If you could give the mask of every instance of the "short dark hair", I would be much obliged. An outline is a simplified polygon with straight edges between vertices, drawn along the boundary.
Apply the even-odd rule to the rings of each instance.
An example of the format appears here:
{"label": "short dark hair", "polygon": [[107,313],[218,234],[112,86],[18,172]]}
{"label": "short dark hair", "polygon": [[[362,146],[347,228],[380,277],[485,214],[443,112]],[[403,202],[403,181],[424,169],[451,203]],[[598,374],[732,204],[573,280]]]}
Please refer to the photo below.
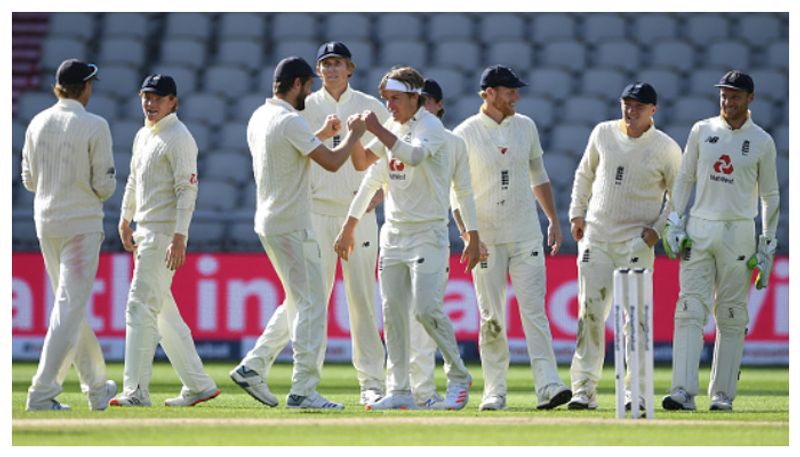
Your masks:
{"label": "short dark hair", "polygon": [[305,83],[314,77],[310,75],[309,76],[299,77],[288,79],[278,80],[273,83],[273,93],[281,95],[286,94],[293,87],[295,79],[300,79],[302,85],[307,84]]}

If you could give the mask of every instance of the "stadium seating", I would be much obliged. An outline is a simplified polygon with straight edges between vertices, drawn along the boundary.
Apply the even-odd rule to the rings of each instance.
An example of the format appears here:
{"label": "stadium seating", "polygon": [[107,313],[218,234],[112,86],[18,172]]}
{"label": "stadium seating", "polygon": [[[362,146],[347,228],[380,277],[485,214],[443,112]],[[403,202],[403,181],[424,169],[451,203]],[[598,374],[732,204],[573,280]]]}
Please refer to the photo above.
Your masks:
{"label": "stadium seating", "polygon": [[[194,249],[262,250],[251,224],[256,198],[245,134],[251,113],[271,95],[274,67],[280,59],[294,53],[313,63],[321,42],[339,39],[349,46],[358,69],[350,81],[354,88],[378,97],[377,85],[389,67],[399,64],[410,64],[443,86],[446,104],[445,126],[452,128],[477,112],[482,100],[476,95],[482,69],[497,63],[509,64],[529,86],[521,88],[517,111],[532,118],[537,124],[561,220],[565,227],[571,179],[595,123],[619,116],[617,97],[625,84],[637,80],[652,83],[660,96],[655,124],[683,146],[693,122],[718,114],[718,92],[713,86],[727,69],[738,68],[753,75],[757,92],[752,108],[754,120],[775,136],[781,184],[788,186],[788,106],[789,18],[787,13],[473,13],[134,13],[112,13],[52,13],[43,40],[33,90],[23,90],[15,103],[12,127],[13,173],[17,175],[25,127],[33,115],[55,103],[51,90],[55,69],[67,57],[81,58],[99,64],[101,73],[88,109],[106,118],[112,130],[117,167],[123,187],[128,167],[132,138],[142,125],[141,103],[137,93],[142,80],[149,73],[169,74],[176,79],[180,98],[179,114],[198,142],[201,185],[198,212],[189,236]],[[13,247],[37,247],[34,239],[17,228],[33,222],[20,217],[14,218]],[[32,195],[21,189],[18,176],[13,178],[14,209],[31,207]],[[781,250],[788,253],[788,205],[779,232]],[[108,235],[103,248],[119,249],[118,238]],[[106,204],[107,210],[119,211],[117,194]],[[222,193],[229,199],[224,214],[219,215]],[[575,245],[567,235],[564,250],[574,253]],[[453,233],[453,248],[461,243]],[[113,220],[106,229],[116,231]]]}

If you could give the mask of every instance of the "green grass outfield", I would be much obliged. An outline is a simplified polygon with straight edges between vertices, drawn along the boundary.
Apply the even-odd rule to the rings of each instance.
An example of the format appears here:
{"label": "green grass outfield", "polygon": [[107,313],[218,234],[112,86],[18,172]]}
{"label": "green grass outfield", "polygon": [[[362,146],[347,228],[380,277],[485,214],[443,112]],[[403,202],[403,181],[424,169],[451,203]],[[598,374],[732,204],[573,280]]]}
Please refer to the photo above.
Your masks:
{"label": "green grass outfield", "polygon": [[[298,446],[335,445],[489,445],[493,446],[568,445],[789,445],[789,368],[743,368],[733,412],[709,412],[707,396],[697,397],[698,412],[668,412],[660,409],[660,398],[669,386],[670,371],[668,366],[656,367],[656,419],[652,421],[615,420],[614,416],[613,367],[605,371],[599,389],[599,408],[595,411],[569,411],[563,407],[552,411],[536,411],[530,368],[526,366],[512,366],[509,376],[508,410],[500,412],[477,412],[482,386],[482,374],[479,365],[469,365],[475,379],[468,406],[459,412],[412,411],[366,412],[358,403],[358,389],[354,371],[351,365],[326,365],[319,390],[324,396],[347,405],[344,412],[315,412],[288,410],[283,407],[289,384],[291,365],[277,364],[270,375],[270,387],[282,402],[277,408],[268,408],[255,401],[229,379],[228,372],[235,363],[207,363],[206,367],[223,392],[218,398],[193,408],[169,409],[162,406],[164,399],[178,394],[181,385],[168,363],[155,364],[150,390],[154,406],[150,408],[110,408],[103,412],[89,412],[85,395],[80,393],[75,372],[71,371],[59,400],[74,407],[70,412],[24,412],[26,392],[37,365],[30,363],[13,363],[12,445],[283,445]],[[109,376],[121,384],[123,365],[116,363],[109,366]],[[708,367],[701,367],[701,391],[708,383]],[[443,393],[445,381],[442,371],[437,370],[437,383]],[[568,381],[567,367],[561,367],[561,378]]]}

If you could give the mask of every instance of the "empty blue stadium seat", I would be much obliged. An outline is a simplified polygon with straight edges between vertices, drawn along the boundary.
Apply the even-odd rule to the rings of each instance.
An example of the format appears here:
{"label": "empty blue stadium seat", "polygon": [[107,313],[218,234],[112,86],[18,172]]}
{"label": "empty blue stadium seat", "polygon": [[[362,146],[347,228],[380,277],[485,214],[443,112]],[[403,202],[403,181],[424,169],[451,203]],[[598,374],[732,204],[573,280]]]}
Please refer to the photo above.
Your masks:
{"label": "empty blue stadium seat", "polygon": [[257,41],[233,39],[229,41],[223,41],[219,43],[219,47],[215,58],[213,64],[218,65],[226,65],[239,67],[249,71],[259,69],[263,63],[264,53],[261,43]]}
{"label": "empty blue stadium seat", "polygon": [[219,133],[219,140],[217,144],[217,147],[222,150],[249,154],[247,140],[247,123],[245,122],[237,121],[224,124],[224,125]]}
{"label": "empty blue stadium seat", "polygon": [[[435,13],[430,16],[427,28],[427,40],[434,43],[445,41],[463,40],[468,41],[476,39],[473,19],[470,14],[460,13]],[[481,37],[485,40],[486,37]]]}
{"label": "empty blue stadium seat", "polygon": [[273,61],[272,64],[277,65],[280,60],[290,56],[298,56],[306,60],[311,65],[313,65],[319,45],[316,41],[304,40],[289,40],[287,41],[282,41],[277,43],[273,50],[272,57]]}
{"label": "empty blue stadium seat", "polygon": [[198,121],[208,125],[217,126],[221,125],[226,118],[226,101],[220,96],[208,93],[195,93],[185,96],[182,100],[181,105],[181,113],[183,118],[189,121]]}
{"label": "empty blue stadium seat", "polygon": [[683,95],[695,94],[706,97],[711,96],[717,97],[718,93],[718,89],[713,86],[718,83],[721,77],[722,77],[726,71],[712,68],[698,68],[690,74],[688,82],[687,89]]}
{"label": "empty blue stadium seat", "polygon": [[676,19],[672,15],[665,13],[653,13],[647,14],[637,15],[634,19],[632,38],[636,39],[641,45],[650,46],[658,41],[665,40],[672,40],[678,37],[678,24]]}
{"label": "empty blue stadium seat", "polygon": [[465,87],[463,75],[461,72],[450,68],[434,67],[425,69],[423,76],[427,79],[432,79],[438,82],[442,89],[446,104],[456,101],[465,91]]}
{"label": "empty blue stadium seat", "polygon": [[485,44],[491,44],[500,41],[517,41],[529,39],[526,35],[526,23],[524,15],[517,13],[495,13],[480,15],[478,21],[478,35]]}
{"label": "empty blue stadium seat", "polygon": [[308,13],[277,13],[271,15],[271,24],[268,29],[272,40],[275,42],[284,41],[301,40],[318,41],[317,36],[319,29],[315,15]]}
{"label": "empty blue stadium seat", "polygon": [[110,123],[116,122],[118,108],[118,104],[116,99],[101,93],[93,93],[86,108],[90,112],[94,113],[103,117]]}
{"label": "empty blue stadium seat", "polygon": [[594,58],[594,65],[618,68],[622,70],[633,71],[641,67],[640,56],[640,51],[638,46],[628,41],[608,41],[602,43],[597,46],[593,54]]}
{"label": "empty blue stadium seat", "polygon": [[[200,177],[203,179],[203,185],[209,181],[218,182],[223,182],[231,184],[237,188],[253,180],[253,175],[252,162],[249,153],[245,154],[240,151],[234,151],[222,149],[211,152],[207,152],[203,154],[203,164]],[[236,201],[230,203],[235,206]],[[246,146],[245,142],[245,151],[247,151]]]}
{"label": "empty blue stadium seat", "polygon": [[[397,65],[409,65],[420,71],[424,68],[427,62],[427,45],[421,41],[400,40],[396,41],[391,41],[384,43],[379,51],[381,57],[380,64],[386,68],[385,72],[391,67]],[[440,66],[441,62],[437,61]]]}
{"label": "empty blue stadium seat", "polygon": [[661,101],[665,101],[677,96],[681,93],[681,86],[683,82],[683,78],[676,71],[666,68],[655,68],[651,67],[642,71],[633,73],[633,79],[639,81],[646,82],[652,85],[656,91],[659,99],[659,106]]}
{"label": "empty blue stadium seat", "polygon": [[257,41],[261,41],[264,39],[265,23],[263,14],[243,13],[222,13],[219,22],[219,36],[221,40],[242,39]]}
{"label": "empty blue stadium seat", "polygon": [[55,104],[57,100],[51,92],[25,92],[19,97],[15,118],[26,124],[37,114],[43,110]]}
{"label": "empty blue stadium seat", "polygon": [[573,40],[577,37],[575,16],[570,13],[535,13],[531,22],[531,32],[536,43],[543,45],[554,41],[569,40]]}
{"label": "empty blue stadium seat", "polygon": [[109,126],[110,128],[115,149],[131,150],[135,136],[137,133],[144,125],[142,121],[138,122],[127,120],[118,120]]}
{"label": "empty blue stadium seat", "polygon": [[522,91],[526,90],[530,93],[557,99],[563,99],[572,93],[572,76],[565,70],[558,68],[538,68],[532,70],[525,81],[530,85]]}
{"label": "empty blue stadium seat", "polygon": [[[178,65],[172,65],[168,63],[159,63],[150,69],[146,74],[161,74],[171,76],[174,80],[176,84],[179,98],[186,94],[194,93],[198,88],[197,78],[199,73],[184,66]],[[145,75],[140,76],[140,82],[144,80]]]}
{"label": "empty blue stadium seat", "polygon": [[[546,170],[551,182],[560,188],[566,188],[571,187],[577,165],[573,157],[569,155],[556,153],[545,153],[543,156]],[[560,208],[565,212],[568,208]],[[560,196],[566,192],[559,192]]]}
{"label": "empty blue stadium seat", "polygon": [[208,39],[211,34],[211,23],[212,15],[207,13],[174,12],[166,14],[166,18],[164,32],[164,36],[168,38],[186,38],[204,41]]}
{"label": "empty blue stadium seat", "polygon": [[518,72],[525,72],[533,66],[533,48],[531,44],[525,41],[504,41],[493,43],[489,45],[484,60],[494,63],[502,64],[513,67]]}
{"label": "empty blue stadium seat", "polygon": [[705,62],[709,65],[717,66],[726,69],[739,69],[743,71],[748,71],[750,64],[750,51],[747,45],[741,42],[731,41],[723,41],[714,43],[707,47]]}
{"label": "empty blue stadium seat", "polygon": [[586,42],[595,44],[604,41],[611,41],[624,40],[626,37],[626,23],[622,16],[616,13],[588,13],[582,27],[583,37]]}
{"label": "empty blue stadium seat", "polygon": [[696,13],[689,16],[687,20],[685,38],[697,45],[703,47],[707,46],[713,42],[719,40],[723,40],[729,38],[729,24],[727,19],[718,13]]}
{"label": "empty blue stadium seat", "polygon": [[255,110],[260,106],[264,104],[268,95],[260,93],[251,93],[239,97],[233,108],[233,119],[246,125]]}
{"label": "empty blue stadium seat", "polygon": [[54,77],[55,71],[64,60],[72,58],[83,60],[87,60],[87,45],[79,40],[54,35],[45,39],[42,43],[42,52],[39,64],[46,74],[44,77],[54,84]]}
{"label": "empty blue stadium seat", "polygon": [[102,15],[103,33],[104,37],[109,38],[128,38],[142,40],[146,39],[152,22],[151,13],[119,12],[117,13],[106,13]]}
{"label": "empty blue stadium seat", "polygon": [[769,98],[774,101],[783,101],[788,100],[789,92],[787,74],[774,69],[760,69],[749,73],[753,79],[755,87],[756,99],[764,96]]}
{"label": "empty blue stadium seat", "polygon": [[674,41],[662,41],[655,44],[650,49],[648,62],[653,66],[657,66],[687,72],[695,69],[695,53],[693,48],[684,41],[678,40]]}
{"label": "empty blue stadium seat", "polygon": [[789,45],[787,41],[778,41],[769,45],[766,52],[766,64],[773,67],[777,70],[785,71],[788,70],[789,64]]}
{"label": "empty blue stadium seat", "polygon": [[[747,43],[754,46],[765,46],[776,40],[780,39],[782,30],[781,20],[775,15],[768,13],[750,13],[742,16],[734,29],[737,33],[737,37]],[[786,18],[788,21],[788,13],[786,13]]]}
{"label": "empty blue stadium seat", "polygon": [[345,43],[349,49],[351,40],[369,40],[371,35],[370,19],[365,13],[336,13],[323,16],[324,25],[322,29],[327,35],[326,41],[341,41]]}
{"label": "empty blue stadium seat", "polygon": [[206,47],[205,42],[196,41],[191,39],[179,38],[174,39],[165,39],[161,45],[161,50],[160,63],[167,65],[181,65],[193,69],[198,69],[204,65],[206,61]]}
{"label": "empty blue stadium seat", "polygon": [[205,71],[204,86],[205,92],[219,95],[228,98],[237,98],[249,92],[250,80],[249,74],[242,69],[236,67],[226,66],[212,66]]}
{"label": "empty blue stadium seat", "polygon": [[419,15],[411,13],[384,13],[379,15],[375,24],[375,31],[379,40],[384,42],[390,40],[419,40],[423,38],[421,20]]}
{"label": "empty blue stadium seat", "polygon": [[562,119],[567,123],[581,124],[593,127],[597,123],[604,121],[608,119],[607,113],[611,105],[602,99],[591,97],[570,97],[564,101],[563,108]]}
{"label": "empty blue stadium seat", "polygon": [[516,112],[528,116],[534,121],[538,128],[540,137],[544,136],[543,135],[542,129],[548,129],[554,124],[555,118],[555,109],[552,102],[546,98],[533,96],[526,96],[520,98],[516,105]]}
{"label": "empty blue stadium seat", "polygon": [[719,107],[714,99],[697,96],[688,96],[675,100],[670,110],[672,123],[689,123],[690,125],[697,121],[714,116],[719,114]]}
{"label": "empty blue stadium seat", "polygon": [[547,66],[561,67],[573,71],[581,71],[586,68],[587,64],[586,47],[583,43],[575,41],[562,41],[560,42],[553,42],[545,44],[543,50],[541,57],[542,63]]}
{"label": "empty blue stadium seat", "polygon": [[[372,43],[368,40],[361,41],[359,40],[350,40],[345,43],[352,55],[352,60],[357,68],[356,72],[359,73],[373,65],[374,61],[374,55]],[[313,65],[311,61],[309,63]]]}
{"label": "empty blue stadium seat", "polygon": [[114,97],[123,98],[132,97],[136,96],[146,75],[140,71],[129,66],[124,64],[120,65],[103,65],[99,67],[98,73],[100,80],[94,83],[93,92],[100,94],[108,94]]}
{"label": "empty blue stadium seat", "polygon": [[617,99],[622,90],[629,82],[623,72],[618,69],[612,68],[589,68],[581,74],[581,82],[580,86],[584,95],[591,95],[610,100]]}
{"label": "empty blue stadium seat", "polygon": [[58,12],[50,15],[48,25],[48,36],[74,39],[85,42],[91,39],[95,31],[95,13],[67,12]]}
{"label": "empty blue stadium seat", "polygon": [[549,150],[558,150],[567,152],[575,157],[581,157],[584,151],[593,127],[586,125],[578,125],[563,124],[554,126],[550,133],[551,138]]}

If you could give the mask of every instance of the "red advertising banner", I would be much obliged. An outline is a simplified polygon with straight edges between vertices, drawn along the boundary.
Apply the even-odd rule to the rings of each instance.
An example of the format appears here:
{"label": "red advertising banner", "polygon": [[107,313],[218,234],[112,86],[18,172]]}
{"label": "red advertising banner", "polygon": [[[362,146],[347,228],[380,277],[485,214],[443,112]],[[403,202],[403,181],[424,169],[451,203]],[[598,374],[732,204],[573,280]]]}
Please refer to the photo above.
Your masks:
{"label": "red advertising banner", "polygon": [[[197,341],[249,341],[259,336],[274,309],[282,303],[284,292],[266,254],[198,253],[189,255],[185,266],[175,274],[173,293],[183,316]],[[745,359],[755,363],[788,363],[789,320],[788,315],[789,266],[788,257],[775,258],[775,265],[769,287],[764,291],[751,287],[749,302],[750,321]],[[41,255],[34,253],[16,253],[12,261],[12,325],[14,341],[40,341],[46,333],[52,294]],[[133,258],[127,254],[102,254],[88,310],[89,322],[102,341],[124,340],[126,301],[133,269]],[[546,307],[559,360],[569,357],[574,346],[578,312],[576,260],[574,256],[547,257],[547,284]],[[477,343],[479,328],[479,312],[470,276],[458,262],[458,256],[452,256],[450,277],[445,298],[445,311],[452,320],[459,342]],[[672,338],[674,306],[678,295],[678,262],[657,257],[654,278],[654,337],[656,344],[668,345]],[[329,336],[332,341],[349,341],[349,328],[346,299],[340,271],[329,305]],[[513,286],[508,284],[508,333],[513,346],[519,349],[516,359],[524,356],[524,337]],[[711,317],[705,331],[706,341],[714,342],[714,325]],[[376,308],[381,307],[376,284]],[[15,345],[14,356],[23,356]],[[613,336],[607,326],[607,342]]]}

